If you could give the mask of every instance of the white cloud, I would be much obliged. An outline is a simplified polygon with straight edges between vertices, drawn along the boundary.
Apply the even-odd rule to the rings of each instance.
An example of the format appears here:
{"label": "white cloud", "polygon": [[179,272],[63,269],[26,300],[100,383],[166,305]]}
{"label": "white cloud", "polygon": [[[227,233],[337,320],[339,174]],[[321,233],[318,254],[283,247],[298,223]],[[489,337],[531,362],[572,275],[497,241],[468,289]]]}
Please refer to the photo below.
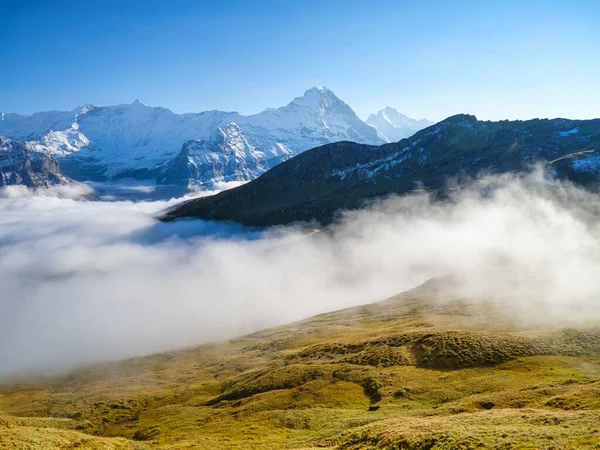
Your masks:
{"label": "white cloud", "polygon": [[175,202],[112,202],[79,201],[54,195],[5,196],[0,202],[0,372],[64,368],[80,363],[138,355],[233,336],[326,311],[379,300],[415,286],[432,277],[452,273],[461,275],[461,293],[500,301],[526,321],[545,319],[595,320],[600,316],[600,305],[596,300],[600,262],[597,221],[600,202],[598,196],[543,179],[538,173],[523,179],[488,177],[488,183],[463,192],[449,202],[433,203],[425,196],[394,198],[350,214],[331,232],[308,236],[294,227],[261,232],[236,225],[196,221],[157,223],[153,215]]}
{"label": "white cloud", "polygon": [[95,192],[91,187],[85,184],[76,183],[56,185],[47,188],[33,189],[20,185],[11,185],[0,188],[0,198],[15,199],[26,197],[40,196],[41,197],[50,197],[72,199],[81,199],[91,195]]}

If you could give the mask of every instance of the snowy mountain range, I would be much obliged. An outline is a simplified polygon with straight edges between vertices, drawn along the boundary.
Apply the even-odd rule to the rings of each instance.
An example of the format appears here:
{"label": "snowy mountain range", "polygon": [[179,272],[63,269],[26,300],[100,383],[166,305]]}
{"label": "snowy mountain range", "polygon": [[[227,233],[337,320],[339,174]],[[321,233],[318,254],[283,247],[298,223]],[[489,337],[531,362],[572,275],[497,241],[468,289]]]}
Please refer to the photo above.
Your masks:
{"label": "snowy mountain range", "polygon": [[[142,180],[155,179],[158,184],[193,185],[208,185],[222,181],[243,181],[253,179],[272,167],[306,150],[324,144],[341,141],[351,141],[366,144],[381,144],[394,138],[389,131],[376,129],[359,119],[352,109],[327,88],[318,85],[285,106],[252,115],[243,115],[236,112],[210,111],[195,113],[176,114],[165,108],[147,106],[137,100],[132,103],[101,107],[85,105],[72,111],[58,111],[42,112],[27,116],[2,112],[0,123],[0,134],[24,145],[31,152],[38,152],[55,158],[65,174],[78,181],[109,181],[127,178]],[[405,130],[404,122],[394,122],[396,128]],[[390,116],[393,121],[399,115],[408,123],[412,120],[397,114]]]}
{"label": "snowy mountain range", "polygon": [[425,119],[417,120],[413,119],[402,114],[389,106],[375,114],[370,115],[366,123],[377,129],[378,136],[386,142],[396,142],[402,139],[407,138],[413,135],[418,131],[434,124],[435,123]]}

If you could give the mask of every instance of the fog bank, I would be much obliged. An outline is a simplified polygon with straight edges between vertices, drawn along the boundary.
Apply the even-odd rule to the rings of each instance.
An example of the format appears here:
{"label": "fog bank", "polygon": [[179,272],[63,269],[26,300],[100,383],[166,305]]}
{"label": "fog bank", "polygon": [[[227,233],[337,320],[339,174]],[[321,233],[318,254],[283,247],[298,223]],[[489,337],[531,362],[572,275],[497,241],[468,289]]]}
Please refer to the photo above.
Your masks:
{"label": "fog bank", "polygon": [[32,192],[17,187],[0,192],[0,375],[29,369],[54,370],[82,363],[133,356],[234,336],[327,311],[380,300],[413,287],[437,275],[459,274],[464,295],[493,299],[514,310],[524,323],[544,319],[576,322],[600,320],[599,284],[600,266],[599,228],[600,197],[534,174],[524,177],[489,177],[444,202],[433,202],[425,195],[390,198],[349,214],[329,232],[310,236],[305,231],[291,227],[260,231],[234,224],[194,221],[159,223],[153,217],[176,200],[148,202],[102,202],[85,200],[89,192]]}

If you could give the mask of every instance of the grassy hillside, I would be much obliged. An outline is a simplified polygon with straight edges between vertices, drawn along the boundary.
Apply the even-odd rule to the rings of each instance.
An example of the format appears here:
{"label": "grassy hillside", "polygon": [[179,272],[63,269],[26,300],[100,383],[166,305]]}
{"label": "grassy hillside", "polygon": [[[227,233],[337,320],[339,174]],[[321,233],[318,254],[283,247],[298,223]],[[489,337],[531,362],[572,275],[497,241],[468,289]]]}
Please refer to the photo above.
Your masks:
{"label": "grassy hillside", "polygon": [[510,313],[497,306],[442,295],[437,286],[431,284],[383,302],[317,316],[304,321],[238,338],[230,341],[82,369],[60,378],[5,382],[0,389],[0,448],[44,449],[49,448],[277,449],[281,448],[378,449],[445,449],[498,448],[543,449],[600,448],[600,328],[518,328],[511,320]]}

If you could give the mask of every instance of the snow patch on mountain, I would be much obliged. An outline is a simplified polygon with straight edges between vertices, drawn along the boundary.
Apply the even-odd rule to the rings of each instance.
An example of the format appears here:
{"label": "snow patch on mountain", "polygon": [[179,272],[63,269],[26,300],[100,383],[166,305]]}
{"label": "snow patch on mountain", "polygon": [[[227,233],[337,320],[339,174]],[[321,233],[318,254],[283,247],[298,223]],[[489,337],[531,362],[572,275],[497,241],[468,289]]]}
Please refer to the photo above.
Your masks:
{"label": "snow patch on mountain", "polygon": [[389,155],[384,158],[372,161],[362,164],[357,164],[343,170],[335,170],[331,172],[330,176],[339,178],[342,180],[355,174],[359,180],[367,180],[373,178],[377,175],[399,165],[412,156],[411,152],[409,150],[415,145],[411,145],[403,148]]}
{"label": "snow patch on mountain", "polygon": [[231,123],[226,126],[217,129],[207,140],[191,140],[185,143],[181,152],[173,161],[168,164],[158,182],[164,184],[186,185],[191,188],[205,184],[210,180],[211,184],[223,182],[227,183],[253,179],[277,163],[292,155],[278,147],[275,156],[279,158],[274,161],[273,152],[265,153],[249,143],[241,128],[236,123]]}
{"label": "snow patch on mountain", "polygon": [[559,132],[559,135],[564,137],[570,135],[579,133],[579,129],[576,127],[567,131],[563,131]]}

